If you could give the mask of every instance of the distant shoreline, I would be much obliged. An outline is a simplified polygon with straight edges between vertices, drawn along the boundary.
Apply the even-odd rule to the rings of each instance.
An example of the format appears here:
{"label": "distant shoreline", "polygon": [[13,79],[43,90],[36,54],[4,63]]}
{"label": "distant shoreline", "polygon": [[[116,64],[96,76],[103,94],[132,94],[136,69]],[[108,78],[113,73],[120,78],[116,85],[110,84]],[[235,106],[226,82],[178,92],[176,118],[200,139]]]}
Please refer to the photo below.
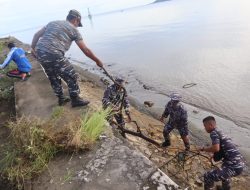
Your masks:
{"label": "distant shoreline", "polygon": [[169,0],[157,0],[155,1],[151,4],[158,3],[167,1],[171,1]]}

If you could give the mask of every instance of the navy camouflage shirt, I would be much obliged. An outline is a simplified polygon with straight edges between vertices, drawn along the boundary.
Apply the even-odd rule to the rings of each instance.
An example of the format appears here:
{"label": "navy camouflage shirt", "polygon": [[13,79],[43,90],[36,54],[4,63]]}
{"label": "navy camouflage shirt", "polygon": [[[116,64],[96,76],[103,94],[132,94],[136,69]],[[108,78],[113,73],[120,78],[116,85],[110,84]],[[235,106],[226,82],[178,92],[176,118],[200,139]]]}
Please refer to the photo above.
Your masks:
{"label": "navy camouflage shirt", "polygon": [[[118,89],[117,85],[114,84],[110,86],[105,90],[104,95],[102,101],[102,103],[105,110],[108,106],[120,106],[121,102],[122,104],[123,93],[125,92],[118,90]],[[128,110],[129,106],[129,103],[127,93],[124,98],[123,108],[126,110]]]}
{"label": "navy camouflage shirt", "polygon": [[39,40],[35,48],[52,54],[60,55],[64,55],[66,51],[70,48],[72,42],[74,41],[76,42],[82,40],[82,37],[77,28],[72,24],[68,21],[53,21],[49,23],[48,23],[45,28],[45,32],[41,38]]}
{"label": "navy camouflage shirt", "polygon": [[182,127],[187,126],[188,123],[187,120],[188,119],[187,112],[184,108],[184,106],[179,102],[174,109],[173,104],[173,102],[171,101],[169,101],[165,107],[165,109],[162,116],[166,118],[170,115],[169,120],[169,124],[172,125],[176,125],[176,127]]}
{"label": "navy camouflage shirt", "polygon": [[212,141],[212,145],[219,144],[220,144],[220,148],[221,147],[224,154],[223,163],[223,165],[229,166],[235,168],[241,168],[245,165],[241,154],[236,146],[229,137],[224,134],[219,130],[216,128],[210,133],[210,137]]}

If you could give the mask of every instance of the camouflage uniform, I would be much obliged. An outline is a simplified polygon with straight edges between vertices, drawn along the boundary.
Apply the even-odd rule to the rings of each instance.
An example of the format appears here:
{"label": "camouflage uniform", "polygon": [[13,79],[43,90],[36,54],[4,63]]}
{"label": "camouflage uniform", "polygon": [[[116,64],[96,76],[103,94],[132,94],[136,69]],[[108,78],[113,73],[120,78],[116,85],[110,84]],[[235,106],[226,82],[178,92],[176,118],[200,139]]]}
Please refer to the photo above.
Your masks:
{"label": "camouflage uniform", "polygon": [[[114,84],[110,86],[105,90],[104,95],[102,100],[103,108],[105,109],[109,107],[116,107],[120,108],[122,102],[123,94],[124,94],[123,90],[119,90],[119,89],[118,85]],[[123,117],[121,113],[115,113],[114,116],[116,120],[119,125],[124,126],[124,121]],[[126,114],[129,114],[129,103],[128,98],[126,93],[124,99],[123,103],[123,107],[125,110]],[[108,118],[109,122],[112,118]]]}
{"label": "camouflage uniform", "polygon": [[205,190],[208,190],[213,188],[214,184],[214,182],[221,181],[222,181],[222,186],[223,190],[230,190],[230,178],[241,174],[245,165],[243,158],[237,147],[233,144],[231,139],[225,135],[220,131],[216,128],[210,133],[210,137],[213,145],[218,144],[220,144],[220,146],[223,152],[224,156],[222,161],[223,163],[221,169],[214,169],[205,173],[204,176],[204,186]]}
{"label": "camouflage uniform", "polygon": [[71,97],[77,97],[80,91],[77,82],[77,75],[69,61],[64,57],[65,52],[70,48],[72,41],[76,42],[82,40],[82,37],[77,28],[73,26],[70,22],[66,21],[54,21],[47,24],[44,34],[38,42],[36,46],[36,50],[38,59],[43,67],[50,81],[52,87],[56,95],[60,98],[63,94],[63,90],[61,84],[61,78],[67,83],[69,89],[69,93]]}
{"label": "camouflage uniform", "polygon": [[[187,115],[187,111],[186,111],[183,106],[179,101],[178,104],[177,104],[175,109],[173,106],[173,101],[169,101],[167,105],[166,104],[165,109],[162,115],[162,117],[163,117],[167,118],[169,114],[170,115],[168,123],[164,126],[163,134],[166,142],[167,141],[170,142],[169,132],[170,133],[176,127],[179,132],[179,133],[183,138],[183,136],[187,136],[189,134],[188,129]],[[189,150],[190,145],[186,143],[185,145]]]}

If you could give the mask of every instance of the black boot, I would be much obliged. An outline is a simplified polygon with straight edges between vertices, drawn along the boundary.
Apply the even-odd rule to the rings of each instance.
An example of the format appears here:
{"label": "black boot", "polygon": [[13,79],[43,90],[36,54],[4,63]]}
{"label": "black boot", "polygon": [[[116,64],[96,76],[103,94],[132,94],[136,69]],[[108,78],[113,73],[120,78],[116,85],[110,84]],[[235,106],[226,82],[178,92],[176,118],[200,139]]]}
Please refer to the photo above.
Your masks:
{"label": "black boot", "polygon": [[214,186],[210,186],[204,185],[204,190],[214,190]]}
{"label": "black boot", "polygon": [[162,147],[167,147],[171,145],[171,143],[169,139],[167,139],[162,143]]}
{"label": "black boot", "polygon": [[71,100],[68,96],[60,96],[62,97],[58,97],[58,105],[61,106],[65,105],[65,104]]}
{"label": "black boot", "polygon": [[223,181],[222,182],[222,189],[225,190],[230,190],[231,188],[230,179],[228,179]]}
{"label": "black boot", "polygon": [[78,96],[74,97],[71,97],[71,103],[72,107],[74,107],[87,106],[90,102],[86,100],[84,100]]}
{"label": "black boot", "polygon": [[223,190],[222,186],[220,185],[216,185],[216,190]]}

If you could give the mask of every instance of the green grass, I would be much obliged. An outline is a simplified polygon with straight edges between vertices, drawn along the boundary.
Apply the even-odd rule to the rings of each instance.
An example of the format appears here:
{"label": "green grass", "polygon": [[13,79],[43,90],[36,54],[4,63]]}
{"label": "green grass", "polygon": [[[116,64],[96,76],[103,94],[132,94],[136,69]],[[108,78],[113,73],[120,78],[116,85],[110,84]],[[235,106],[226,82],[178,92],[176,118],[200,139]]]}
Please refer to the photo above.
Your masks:
{"label": "green grass", "polygon": [[64,107],[62,106],[58,106],[54,107],[51,115],[51,119],[59,119],[62,115],[63,117],[64,111]]}
{"label": "green grass", "polygon": [[73,176],[73,174],[71,170],[67,170],[67,172],[63,177],[63,183],[67,182],[71,180]]}
{"label": "green grass", "polygon": [[[0,72],[0,100],[10,100],[14,95],[13,87],[15,79],[7,77],[6,74],[9,71],[17,68],[15,63],[12,61],[5,69],[1,69]],[[3,54],[4,51],[6,51],[6,53],[9,51],[5,43],[4,42],[0,42],[0,63],[2,64],[6,57]]]}
{"label": "green grass", "polygon": [[7,68],[3,70],[0,70],[0,76],[1,74],[0,81],[0,100],[9,100],[13,98],[14,97],[14,93],[13,88],[15,79],[8,77],[7,77],[6,73],[11,70],[16,68],[16,66],[12,61]]}
{"label": "green grass", "polygon": [[104,130],[105,128],[106,119],[110,112],[109,110],[102,110],[94,113],[89,117],[85,115],[82,119],[81,125],[81,129],[83,133],[84,134],[85,134],[90,141],[93,142],[97,139]]}
{"label": "green grass", "polygon": [[2,42],[0,42],[0,52],[4,51],[3,50],[4,43]]}
{"label": "green grass", "polygon": [[46,168],[47,168],[47,165],[51,158],[53,158],[57,151],[57,148],[50,141],[46,136],[45,131],[39,128],[43,123],[37,119],[33,119],[22,117],[16,122],[10,122],[9,127],[11,130],[11,140],[8,144],[12,146],[6,146],[4,153],[5,155],[1,161],[0,159],[0,172],[7,178],[11,181],[17,183],[19,189],[22,189],[24,181],[30,179],[38,174]]}
{"label": "green grass", "polygon": [[[105,129],[106,125],[106,118],[109,113],[108,109],[107,111],[102,110],[97,112],[89,112],[81,116],[75,117],[61,107],[55,107],[50,120],[45,121],[35,118],[21,117],[14,122],[10,122],[8,126],[11,130],[10,141],[3,151],[4,156],[0,162],[0,173],[11,181],[17,184],[19,189],[22,189],[25,181],[29,180],[38,175],[43,171],[48,168],[48,163],[59,151],[64,152],[83,150],[90,149]],[[71,179],[71,173],[70,171],[62,178],[65,182]],[[54,134],[50,131],[54,129]]]}

